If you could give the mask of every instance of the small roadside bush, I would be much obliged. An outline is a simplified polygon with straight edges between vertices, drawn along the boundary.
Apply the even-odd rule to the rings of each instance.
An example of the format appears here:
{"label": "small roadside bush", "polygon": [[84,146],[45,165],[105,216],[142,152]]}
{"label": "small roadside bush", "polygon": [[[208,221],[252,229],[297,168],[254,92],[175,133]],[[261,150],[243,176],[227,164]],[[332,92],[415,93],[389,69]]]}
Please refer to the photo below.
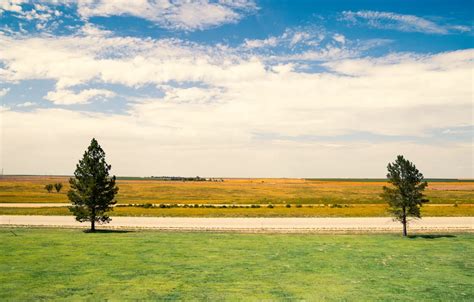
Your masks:
{"label": "small roadside bush", "polygon": [[268,203],[267,208],[274,208],[274,205],[273,204],[269,204]]}
{"label": "small roadside bush", "polygon": [[302,205],[301,204],[297,204],[296,207],[298,208],[302,208]]}
{"label": "small roadside bush", "polygon": [[291,208],[291,204],[286,204],[286,208]]}
{"label": "small roadside bush", "polygon": [[252,203],[251,208],[260,208],[260,205],[254,204],[253,205]]}

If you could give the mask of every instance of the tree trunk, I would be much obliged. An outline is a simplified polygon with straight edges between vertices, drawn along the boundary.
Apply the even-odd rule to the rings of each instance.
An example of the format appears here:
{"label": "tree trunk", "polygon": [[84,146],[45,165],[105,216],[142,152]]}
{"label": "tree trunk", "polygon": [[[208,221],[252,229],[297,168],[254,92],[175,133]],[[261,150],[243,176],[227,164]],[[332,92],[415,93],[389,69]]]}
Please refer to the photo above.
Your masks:
{"label": "tree trunk", "polygon": [[403,222],[403,236],[406,237],[407,237],[407,228],[406,217]]}
{"label": "tree trunk", "polygon": [[91,230],[90,230],[91,232],[95,232],[95,217],[96,219],[95,210],[93,207],[90,219],[91,221]]}
{"label": "tree trunk", "polygon": [[403,215],[402,219],[403,229],[403,236],[406,237],[407,237],[407,223],[406,210],[404,206],[403,208]]}

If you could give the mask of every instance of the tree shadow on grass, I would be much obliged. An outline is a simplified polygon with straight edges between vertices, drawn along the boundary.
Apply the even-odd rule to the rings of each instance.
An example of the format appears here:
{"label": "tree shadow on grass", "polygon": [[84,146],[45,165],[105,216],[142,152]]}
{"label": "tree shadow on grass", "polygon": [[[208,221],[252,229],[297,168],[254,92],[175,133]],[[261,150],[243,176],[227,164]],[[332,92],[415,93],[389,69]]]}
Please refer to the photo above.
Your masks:
{"label": "tree shadow on grass", "polygon": [[415,235],[409,235],[408,238],[413,239],[419,238],[428,239],[446,238],[456,238],[456,236],[451,234],[419,234]]}
{"label": "tree shadow on grass", "polygon": [[96,230],[93,232],[89,231],[91,230],[89,229],[83,231],[84,233],[88,233],[92,234],[97,233],[130,233],[135,231],[126,230],[122,230],[108,229],[100,229]]}

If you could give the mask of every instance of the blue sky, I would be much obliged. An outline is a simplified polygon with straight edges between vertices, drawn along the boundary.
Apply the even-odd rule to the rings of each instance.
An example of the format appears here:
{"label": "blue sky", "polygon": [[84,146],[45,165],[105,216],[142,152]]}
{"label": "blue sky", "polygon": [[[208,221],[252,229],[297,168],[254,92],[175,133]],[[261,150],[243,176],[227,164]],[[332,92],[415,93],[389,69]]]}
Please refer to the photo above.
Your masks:
{"label": "blue sky", "polygon": [[189,175],[243,177],[384,177],[386,164],[401,153],[415,162],[427,177],[473,177],[473,103],[472,92],[473,38],[472,1],[253,1],[249,0],[195,1],[126,1],[120,0],[0,1],[0,120],[2,127],[1,167],[9,174],[71,174],[75,164],[92,137],[96,137],[105,149],[117,175]]}

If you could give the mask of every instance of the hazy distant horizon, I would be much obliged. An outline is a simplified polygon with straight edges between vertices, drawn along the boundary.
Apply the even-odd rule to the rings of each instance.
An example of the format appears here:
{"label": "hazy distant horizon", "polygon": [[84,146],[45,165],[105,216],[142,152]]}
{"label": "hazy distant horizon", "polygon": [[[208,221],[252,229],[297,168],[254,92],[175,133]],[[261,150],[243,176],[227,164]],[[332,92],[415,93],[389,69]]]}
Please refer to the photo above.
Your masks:
{"label": "hazy distant horizon", "polygon": [[[138,175],[116,175],[111,172],[111,176],[115,175],[118,179],[129,178],[152,179],[160,177],[194,177],[198,176],[202,178],[211,179],[296,179],[319,180],[323,181],[328,180],[338,180],[343,181],[362,180],[375,181],[382,180],[386,180],[386,177],[360,177],[356,178],[348,177],[257,177],[243,177],[235,176],[231,177],[227,176],[217,176],[195,175],[194,176],[188,175],[153,175],[149,176],[145,175],[140,176]],[[58,175],[48,174],[4,174],[0,176],[9,177],[73,177],[73,174],[69,175],[65,174]],[[425,177],[425,181],[441,181],[445,180],[449,181],[454,180],[474,182],[474,178],[461,178]]]}

